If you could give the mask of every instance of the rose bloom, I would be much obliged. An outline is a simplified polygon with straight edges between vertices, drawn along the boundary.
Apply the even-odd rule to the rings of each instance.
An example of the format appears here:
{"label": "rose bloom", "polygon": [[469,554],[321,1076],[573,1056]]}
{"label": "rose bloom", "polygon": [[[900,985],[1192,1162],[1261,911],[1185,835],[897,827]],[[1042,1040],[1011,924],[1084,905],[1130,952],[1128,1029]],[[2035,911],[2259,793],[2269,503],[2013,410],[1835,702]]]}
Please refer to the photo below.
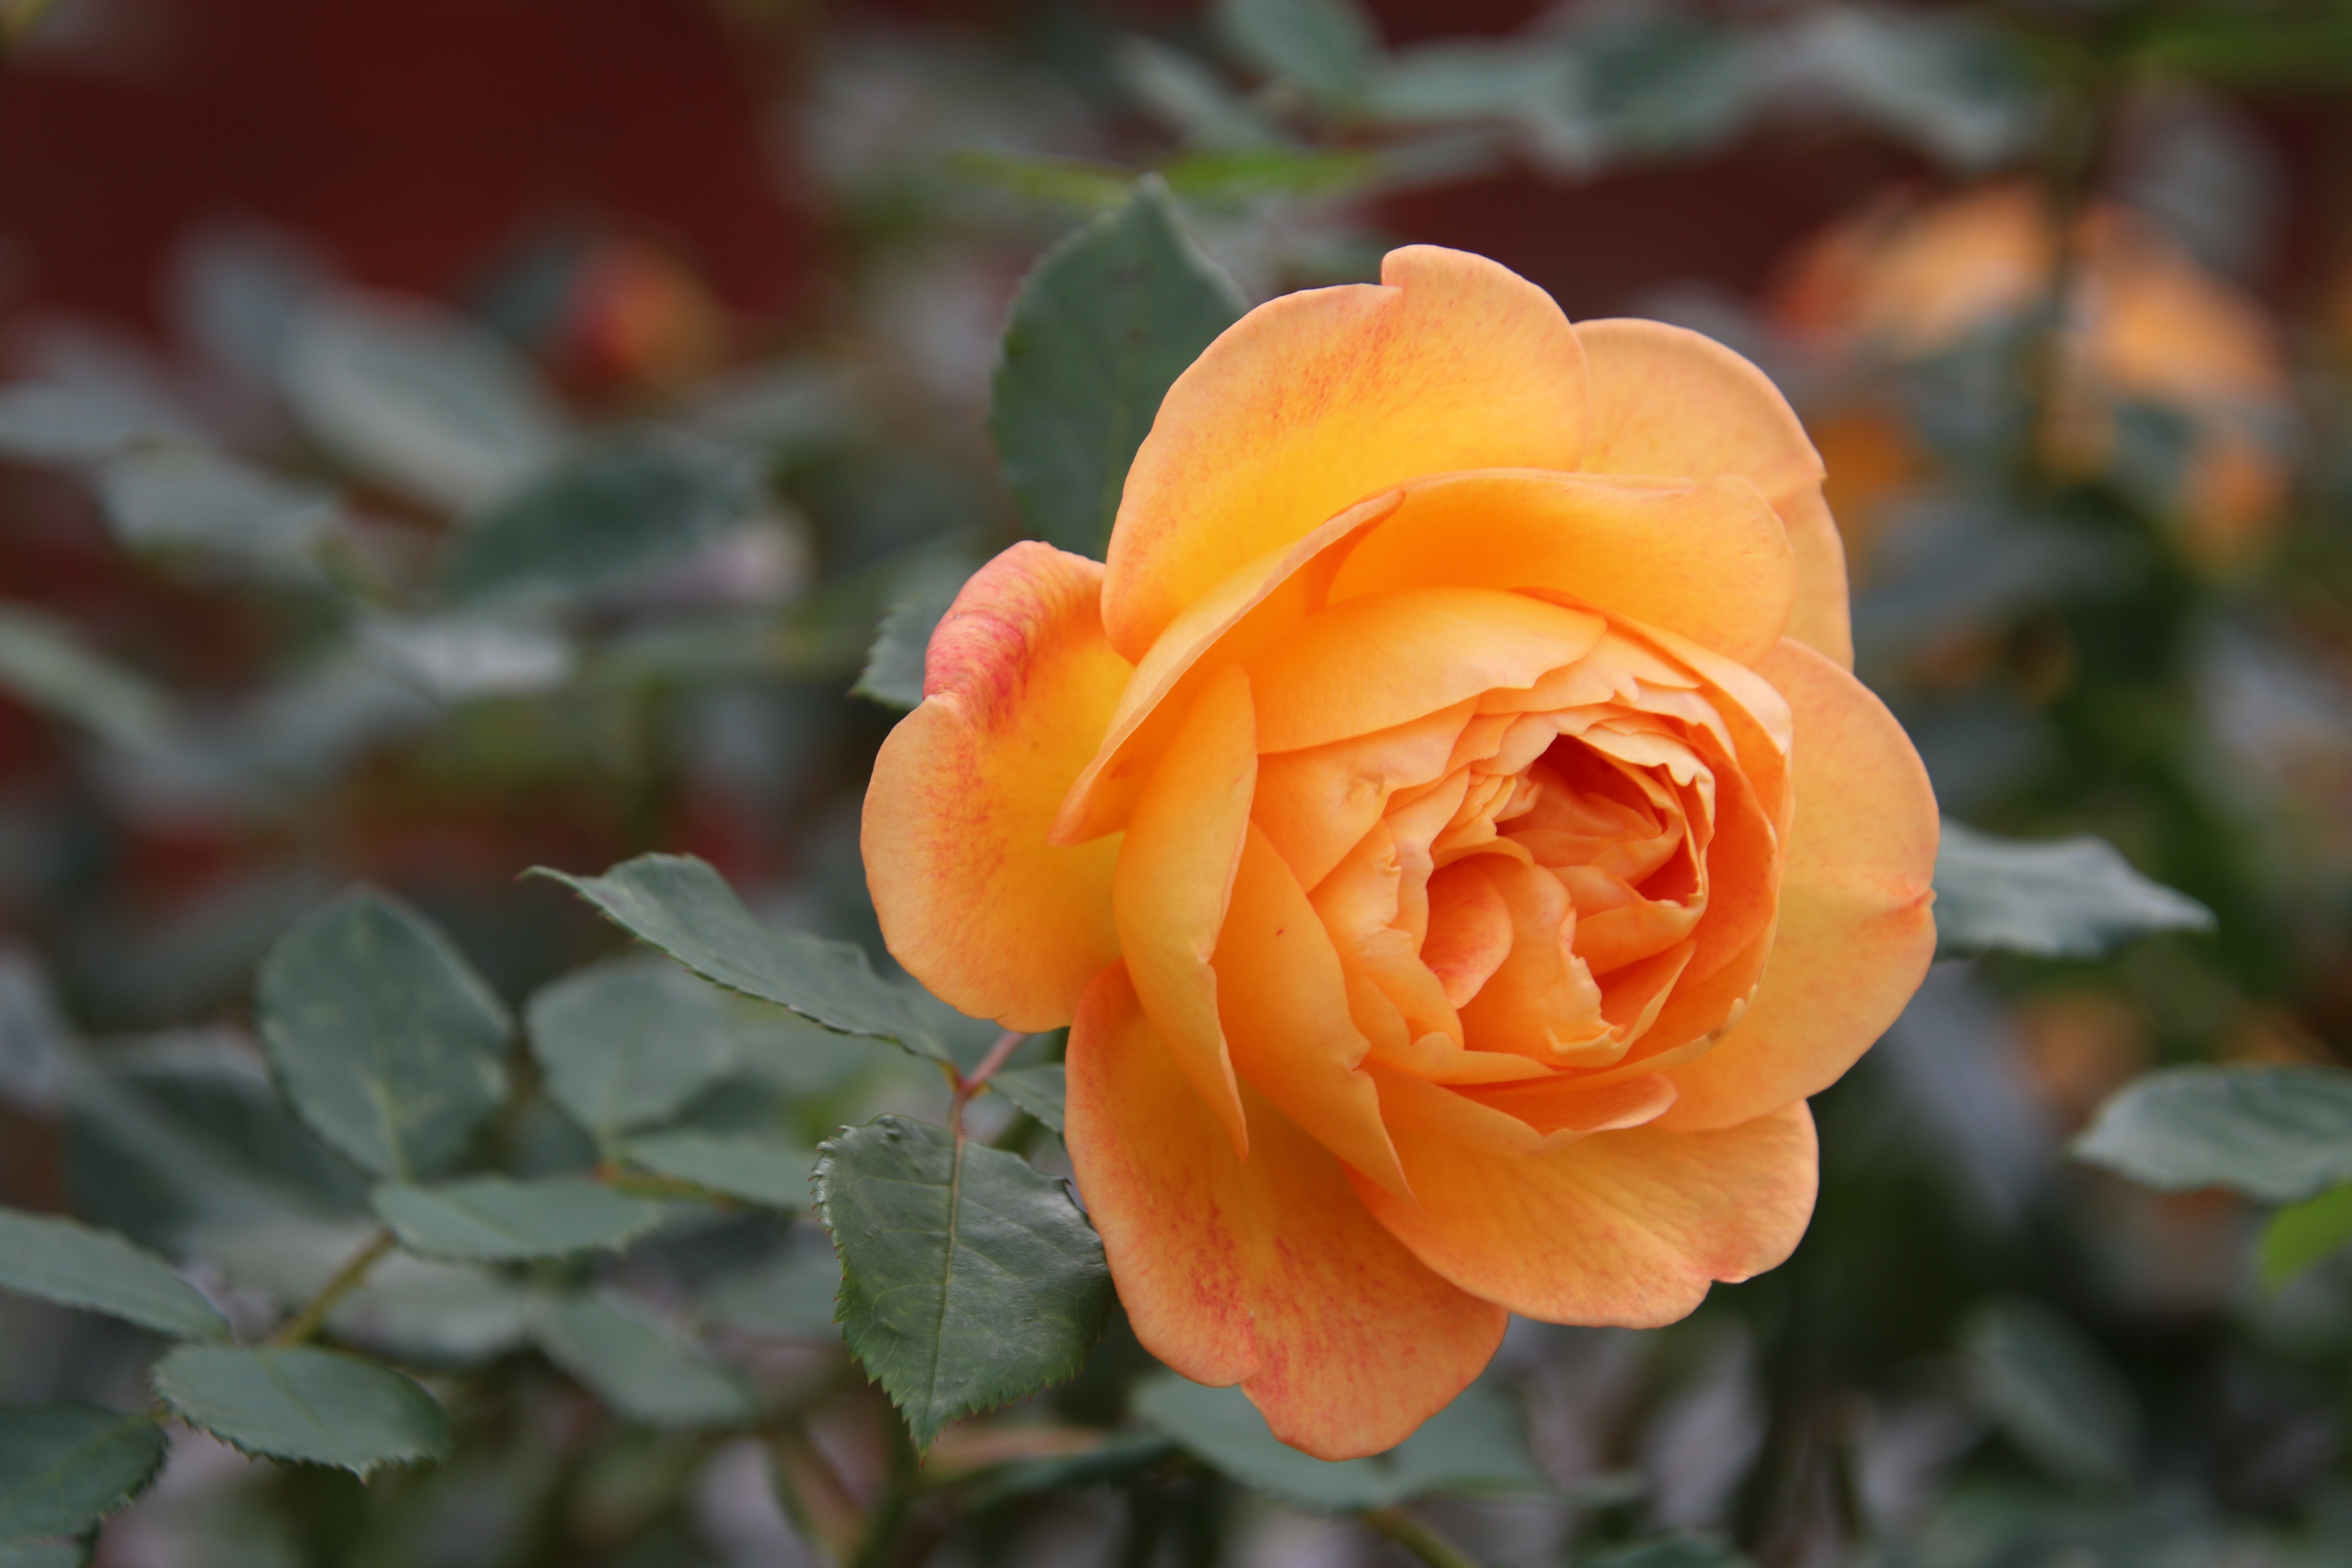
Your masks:
{"label": "rose bloom", "polygon": [[866,803],[863,849],[885,938],[908,970],[956,1007],[1027,1031],[1069,1024],[1067,1146],[1135,1332],[1153,1355],[1198,1382],[1242,1385],[1285,1442],[1331,1459],[1387,1449],[1446,1403],[1491,1359],[1510,1313],[1573,1324],[1659,1325],[1790,1255],[1811,1215],[1818,1166],[1806,1097],[1833,1082],[1900,1011],[1928,963],[1937,814],[1923,768],[1896,722],[1850,674],[1845,574],[1817,457],[1786,403],[1752,365],[1698,334],[1638,320],[1570,325],[1546,293],[1485,258],[1418,246],[1389,254],[1380,284],[1296,292],[1250,311],[1174,383],[1129,475],[1105,566],[1034,542],[1013,546],[968,583],[929,642],[923,701],[887,740]]}
{"label": "rose bloom", "polygon": [[[2120,410],[2134,404],[2164,409],[2185,425],[2183,461],[2169,506],[2188,552],[2209,567],[2228,567],[2259,551],[2276,533],[2289,493],[2284,443],[2295,421],[2286,350],[2268,315],[2248,293],[2212,273],[2148,221],[2118,205],[2097,204],[2083,216],[2073,236],[2074,275],[2045,451],[2062,471],[2089,476],[2108,468],[2117,456]],[[2058,225],[2042,193],[2028,184],[2005,181],[1931,204],[1884,203],[1822,233],[1803,249],[1779,296],[1778,315],[1799,334],[1842,353],[1911,361],[1953,349],[1975,335],[2046,309],[2060,263]]]}

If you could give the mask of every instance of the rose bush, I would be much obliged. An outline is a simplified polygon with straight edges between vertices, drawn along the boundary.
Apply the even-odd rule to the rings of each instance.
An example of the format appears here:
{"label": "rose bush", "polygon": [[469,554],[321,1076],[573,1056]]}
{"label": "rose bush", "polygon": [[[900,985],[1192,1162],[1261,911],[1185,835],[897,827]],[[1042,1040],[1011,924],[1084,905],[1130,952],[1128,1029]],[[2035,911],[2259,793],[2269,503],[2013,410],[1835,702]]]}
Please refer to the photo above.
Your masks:
{"label": "rose bush", "polygon": [[1328,1458],[1389,1448],[1482,1370],[1513,1311],[1556,1322],[1658,1325],[1789,1255],[1811,1214],[1817,1163],[1806,1097],[1832,1082],[1895,1016],[1929,961],[1936,806],[1903,731],[1850,673],[1844,567],[1817,458],[1790,408],[1754,366],[1700,335],[1643,321],[1570,324],[1544,292],[1482,258],[1418,246],[1388,256],[1381,283],[1294,293],[1252,310],[1173,384],[1129,475],[1105,565],[1031,542],[1008,549],[967,584],[929,645],[924,700],[884,745],[865,806],[864,854],[885,937],[906,968],[958,1008],[1032,1031],[1069,1023],[1067,1143],[1133,1328],[1153,1354],[1197,1381],[1242,1384],[1285,1441]]}

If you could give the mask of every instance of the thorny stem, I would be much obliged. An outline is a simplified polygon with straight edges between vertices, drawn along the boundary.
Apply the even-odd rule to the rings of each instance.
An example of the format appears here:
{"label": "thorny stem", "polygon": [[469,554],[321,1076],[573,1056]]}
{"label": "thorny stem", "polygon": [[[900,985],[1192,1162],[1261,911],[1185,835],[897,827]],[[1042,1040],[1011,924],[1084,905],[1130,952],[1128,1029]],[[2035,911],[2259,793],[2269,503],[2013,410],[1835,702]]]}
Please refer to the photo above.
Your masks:
{"label": "thorny stem", "polygon": [[301,1344],[319,1331],[334,1307],[363,1280],[368,1272],[395,1244],[389,1228],[380,1228],[368,1242],[338,1269],[309,1303],[271,1335],[267,1342],[274,1347]]}
{"label": "thorny stem", "polygon": [[1383,1536],[1404,1548],[1430,1568],[1480,1568],[1475,1561],[1400,1508],[1391,1507],[1372,1510],[1362,1515],[1363,1521]]}
{"label": "thorny stem", "polygon": [[948,1117],[948,1125],[959,1146],[964,1142],[963,1111],[966,1103],[984,1089],[989,1080],[1029,1037],[1023,1031],[1005,1030],[971,1073],[965,1076],[950,1064],[945,1068],[953,1091]]}

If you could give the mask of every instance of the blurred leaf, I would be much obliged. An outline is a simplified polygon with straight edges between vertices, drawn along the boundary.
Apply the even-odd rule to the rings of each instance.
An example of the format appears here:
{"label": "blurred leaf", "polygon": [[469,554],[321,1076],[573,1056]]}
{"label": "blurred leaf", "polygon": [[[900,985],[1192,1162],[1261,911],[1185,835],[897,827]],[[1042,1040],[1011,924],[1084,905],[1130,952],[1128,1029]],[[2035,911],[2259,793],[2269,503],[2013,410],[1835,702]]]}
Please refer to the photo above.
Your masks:
{"label": "blurred leaf", "polygon": [[1595,7],[1566,33],[1586,110],[1611,149],[1650,156],[1687,155],[1719,145],[1746,126],[1761,103],[1762,73],[1747,33],[1664,6]]}
{"label": "blurred leaf", "polygon": [[300,921],[274,945],[261,966],[257,1011],[271,1068],[282,1091],[304,1121],[333,1147],[373,1175],[405,1181],[430,1174],[454,1160],[506,1098],[504,1048],[511,1026],[503,1005],[440,931],[406,904],[362,884]]}
{"label": "blurred leaf", "polygon": [[930,1059],[948,1060],[944,1043],[917,1010],[920,992],[876,976],[864,952],[849,944],[768,926],[753,916],[713,868],[694,857],[650,854],[625,862],[600,877],[580,877],[538,866],[530,872],[566,884],[625,929],[718,985],[775,1004],[836,1032],[887,1040]]}
{"label": "blurred leaf", "polygon": [[1025,279],[1013,307],[994,384],[991,420],[1003,476],[1034,535],[1069,552],[1101,558],[1129,468],[1169,386],[1244,310],[1236,291],[1182,231],[1163,183],[1147,178],[1125,206],[1082,228],[1049,250]]}
{"label": "blurred leaf", "polygon": [[2303,86],[2337,86],[2352,80],[2352,14],[2334,5],[2216,6],[2156,8],[2139,20],[2137,63],[2162,73],[2182,75],[2240,88],[2277,89]]}
{"label": "blurred leaf", "polygon": [[130,1501],[152,1481],[164,1457],[165,1438],[155,1420],[143,1413],[131,1415],[85,1405],[64,1405],[36,1408],[0,1409],[0,1540],[74,1534]]}
{"label": "blurred leaf", "polygon": [[1187,200],[1207,204],[1242,202],[1270,196],[1337,196],[1373,184],[1388,170],[1394,159],[1346,148],[1307,148],[1271,145],[1196,151],[1163,167],[1160,174],[1171,193]]}
{"label": "blurred leaf", "polygon": [[1276,133],[1265,116],[1234,91],[1222,73],[1192,54],[1138,35],[1120,39],[1112,55],[1112,67],[1119,83],[1145,111],[1193,145],[1228,147],[1266,142]]}
{"label": "blurred leaf", "polygon": [[84,725],[111,742],[134,746],[153,742],[163,730],[169,712],[168,699],[146,679],[86,649],[68,623],[43,611],[19,605],[0,604],[0,688],[34,707]]}
{"label": "blurred leaf", "polygon": [[913,568],[881,620],[853,693],[896,710],[909,710],[922,702],[927,647],[934,631],[973,572],[970,561],[961,558],[935,557]]}
{"label": "blurred leaf", "polygon": [[358,644],[373,663],[444,703],[487,696],[537,693],[561,685],[573,672],[572,648],[560,631],[522,616],[458,614],[418,618],[370,617],[360,624]]}
{"label": "blurred leaf", "polygon": [[549,1094],[582,1126],[603,1137],[667,1119],[729,1068],[733,1053],[729,1004],[721,995],[665,961],[646,956],[603,963],[568,976],[535,993],[526,1009],[526,1027]]}
{"label": "blurred leaf", "polygon": [[2049,958],[2097,958],[2135,938],[2162,930],[2211,930],[2214,917],[2201,903],[2141,876],[2105,840],[2088,836],[2039,843],[2003,839],[1944,818],[1934,880],[1939,952],[1948,955],[1998,950]]}
{"label": "blurred leaf", "polygon": [[2096,1487],[2127,1483],[2135,1472],[2139,1442],[2139,1419],[2130,1389],[2096,1342],[2068,1320],[2033,1300],[2013,1300],[1989,1304],[1972,1316],[1963,1331],[1963,1345],[1979,1373],[1979,1394],[2017,1447],[2062,1479]]}
{"label": "blurred leaf", "polygon": [[0,1288],[112,1316],[175,1338],[225,1339],[228,1325],[202,1294],[173,1273],[164,1262],[111,1234],[92,1230],[66,1218],[30,1215],[0,1207]]}
{"label": "blurred leaf", "polygon": [[458,509],[483,504],[554,459],[566,436],[562,416],[527,363],[499,339],[467,321],[421,302],[383,295],[325,291],[306,304],[294,320],[282,364],[287,398],[297,416],[320,441],[383,481],[429,503]]}
{"label": "blurred leaf", "polygon": [[500,497],[455,537],[441,578],[451,603],[571,595],[652,572],[688,556],[741,518],[750,496],[735,463],[639,440],[580,454]]}
{"label": "blurred leaf", "polygon": [[1169,1373],[1139,1384],[1131,1402],[1138,1415],[1204,1461],[1236,1480],[1307,1508],[1350,1511],[1385,1507],[1424,1494],[1449,1492],[1549,1496],[1558,1489],[1535,1468],[1527,1449],[1523,1420],[1507,1397],[1482,1385],[1468,1389],[1395,1449],[1375,1457],[1336,1462],[1317,1459],[1279,1441],[1240,1388],[1208,1388]]}
{"label": "blurred leaf", "polygon": [[141,445],[114,458],[100,469],[96,488],[116,537],[133,548],[182,547],[258,556],[296,555],[309,549],[334,518],[334,496],[324,489],[291,481],[260,468],[197,447],[173,445]]}
{"label": "blurred leaf", "polygon": [[814,1154],[771,1138],[688,1130],[644,1134],[616,1145],[614,1152],[628,1163],[647,1171],[717,1193],[767,1206],[793,1210],[807,1207],[810,1201],[809,1179]]}
{"label": "blurred leaf", "polygon": [[536,1330],[542,1347],[552,1360],[626,1417],[662,1427],[727,1426],[748,1421],[755,1411],[751,1394],[731,1373],[707,1361],[637,1313],[603,1297],[580,1294],[544,1300]]}
{"label": "blurred leaf", "polygon": [[769,1265],[723,1279],[702,1302],[705,1314],[715,1323],[791,1338],[833,1341],[841,1335],[834,1315],[842,1276],[838,1257],[830,1246],[820,1247],[793,1247]]}
{"label": "blurred leaf", "polygon": [[2261,1273],[2267,1288],[2276,1290],[2352,1240],[2352,1184],[2347,1184],[2276,1211],[2265,1225],[2258,1247]]}
{"label": "blurred leaf", "polygon": [[186,1419],[249,1455],[339,1467],[364,1479],[381,1466],[446,1459],[451,1444],[441,1405],[415,1382],[394,1371],[349,1355],[307,1347],[261,1348],[183,1346],[164,1356],[151,1371],[155,1393]]}
{"label": "blurred leaf", "polygon": [[0,1568],[85,1568],[91,1561],[93,1546],[89,1541],[0,1541]]}
{"label": "blurred leaf", "polygon": [[1064,1131],[1066,1077],[1064,1068],[1057,1063],[998,1071],[988,1080],[990,1087],[1011,1100],[1015,1106],[1058,1133]]}
{"label": "blurred leaf", "polygon": [[928,1447],[945,1422],[1015,1399],[1075,1374],[1106,1325],[1114,1295],[1100,1241],[1063,1184],[1011,1154],[954,1140],[944,1129],[885,1115],[821,1144],[815,1183],[818,1206],[840,1252],[845,1275],[837,1311],[851,1349],[905,1415],[918,1447]]}
{"label": "blurred leaf", "polygon": [[660,1205],[618,1194],[587,1178],[559,1176],[524,1182],[490,1174],[429,1187],[386,1185],[375,1189],[374,1208],[404,1247],[420,1255],[458,1260],[501,1260],[556,1257],[583,1251],[618,1248],[656,1226],[664,1217]]}
{"label": "blurred leaf", "polygon": [[1956,170],[1982,171],[2022,151],[2041,126],[2042,108],[2021,59],[2004,37],[1969,15],[1911,10],[1887,5],[1843,5],[1814,10],[1798,18],[1786,43],[1796,58],[1789,89],[1811,103],[1834,100]]}
{"label": "blurred leaf", "polygon": [[1560,102],[1570,97],[1574,78],[1573,67],[1563,52],[1517,39],[1447,39],[1397,52],[1373,84],[1371,106],[1380,118],[1404,122],[1486,120]]}
{"label": "blurred leaf", "polygon": [[1321,98],[1346,102],[1360,95],[1380,51],[1380,41],[1371,17],[1353,0],[1218,0],[1214,15],[1221,34],[1244,60],[1269,74],[1288,77]]}
{"label": "blurred leaf", "polygon": [[1676,1536],[1608,1548],[1578,1560],[1578,1568],[1752,1568],[1753,1560],[1727,1546],[1698,1537]]}
{"label": "blurred leaf", "polygon": [[2140,1077],[2110,1098],[2073,1147],[2073,1155],[2163,1191],[2222,1187],[2273,1203],[2297,1203],[2352,1179],[2352,1072],[2330,1067],[2232,1068],[2200,1066],[2161,1070]]}
{"label": "blurred leaf", "polygon": [[95,463],[142,438],[188,438],[196,435],[184,422],[139,400],[95,387],[24,381],[0,388],[0,458],[52,463]]}
{"label": "blurred leaf", "polygon": [[1126,1482],[1176,1453],[1176,1444],[1150,1430],[1110,1434],[1097,1447],[1077,1453],[1012,1460],[982,1470],[966,1481],[961,1498],[966,1508],[977,1512],[1022,1497],[1045,1492]]}
{"label": "blurred leaf", "polygon": [[961,177],[994,186],[1027,199],[1055,202],[1087,212],[1100,212],[1126,202],[1139,175],[1119,164],[1072,157],[1010,153],[993,149],[969,148],[950,154],[947,166]]}

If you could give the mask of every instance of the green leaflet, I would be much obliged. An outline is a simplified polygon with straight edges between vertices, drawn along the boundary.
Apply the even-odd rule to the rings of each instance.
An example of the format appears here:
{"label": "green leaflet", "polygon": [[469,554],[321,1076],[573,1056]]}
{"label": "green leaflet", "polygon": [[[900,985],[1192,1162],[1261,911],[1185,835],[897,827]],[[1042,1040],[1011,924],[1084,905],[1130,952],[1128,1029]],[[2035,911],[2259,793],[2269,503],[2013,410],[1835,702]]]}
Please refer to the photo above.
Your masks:
{"label": "green leaflet", "polygon": [[941,1128],[886,1115],[822,1144],[816,1172],[817,1202],[843,1260],[844,1279],[837,1313],[851,1349],[905,1415],[919,1447],[928,1447],[945,1422],[1021,1397],[1074,1374],[1106,1325],[1113,1293],[1099,1239],[1062,1184],[1005,1152],[956,1141]]}

